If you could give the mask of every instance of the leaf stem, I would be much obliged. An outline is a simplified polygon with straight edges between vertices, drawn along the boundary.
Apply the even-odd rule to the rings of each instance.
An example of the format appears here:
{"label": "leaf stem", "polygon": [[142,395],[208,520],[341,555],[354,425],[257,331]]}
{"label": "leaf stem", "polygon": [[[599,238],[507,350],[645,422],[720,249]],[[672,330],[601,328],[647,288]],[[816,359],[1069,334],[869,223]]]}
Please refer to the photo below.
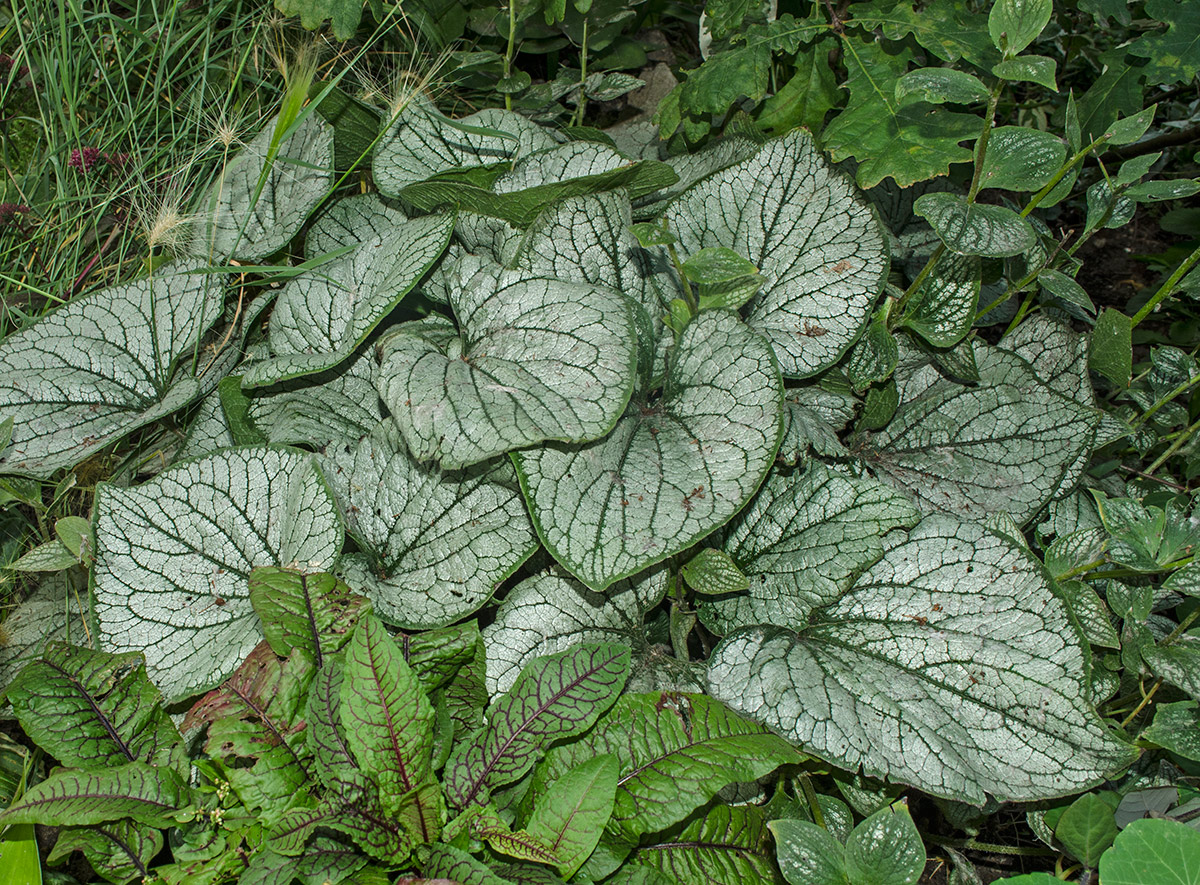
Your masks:
{"label": "leaf stem", "polygon": [[[506,50],[503,62],[503,74],[506,84],[511,75],[512,60],[515,53],[515,33],[516,27],[515,0],[509,0],[509,30]],[[505,92],[505,109],[512,111],[512,92]]]}
{"label": "leaf stem", "polygon": [[936,844],[952,848],[961,849],[976,850],[1005,855],[1039,857],[1057,856],[1057,852],[1047,849],[1033,847],[1010,846],[994,843],[982,842],[973,838],[963,839],[958,839],[947,837],[932,837],[931,840]]}
{"label": "leaf stem", "polygon": [[1171,444],[1145,471],[1146,475],[1151,475],[1182,447],[1186,444],[1197,430],[1200,429],[1200,418],[1180,433],[1179,433]]}
{"label": "leaf stem", "polygon": [[820,807],[819,798],[811,781],[811,777],[807,774],[801,774],[798,778],[809,806],[810,814],[815,824],[825,829],[828,829],[822,809]]}
{"label": "leaf stem", "polygon": [[1168,279],[1164,282],[1150,299],[1133,317],[1131,321],[1131,327],[1135,327],[1151,313],[1155,311],[1159,304],[1172,294],[1177,284],[1200,260],[1200,245],[1188,257],[1184,259]]}
{"label": "leaf stem", "polygon": [[582,41],[580,57],[581,70],[580,77],[580,93],[575,112],[572,118],[572,126],[578,126],[582,124],[587,103],[586,84],[588,73],[587,69],[588,55],[588,19],[585,15],[583,22]]}

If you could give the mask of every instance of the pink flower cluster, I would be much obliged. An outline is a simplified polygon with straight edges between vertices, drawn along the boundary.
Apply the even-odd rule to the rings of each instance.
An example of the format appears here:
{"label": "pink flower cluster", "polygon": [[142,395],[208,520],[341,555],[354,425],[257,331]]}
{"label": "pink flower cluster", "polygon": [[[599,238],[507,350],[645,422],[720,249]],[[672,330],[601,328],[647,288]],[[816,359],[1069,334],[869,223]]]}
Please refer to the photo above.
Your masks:
{"label": "pink flower cluster", "polygon": [[107,167],[118,169],[122,168],[129,160],[129,153],[116,153],[102,152],[96,147],[85,147],[81,149],[73,149],[67,166],[77,169],[81,172],[86,173],[99,164],[103,163]]}

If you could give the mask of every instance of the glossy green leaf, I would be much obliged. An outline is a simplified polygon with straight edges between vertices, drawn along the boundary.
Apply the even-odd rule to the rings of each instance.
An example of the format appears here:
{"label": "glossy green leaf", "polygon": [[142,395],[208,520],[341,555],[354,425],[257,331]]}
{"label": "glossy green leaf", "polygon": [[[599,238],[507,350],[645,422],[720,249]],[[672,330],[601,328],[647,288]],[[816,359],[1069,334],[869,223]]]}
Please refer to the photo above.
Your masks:
{"label": "glossy green leaf", "polygon": [[540,539],[558,562],[592,589],[600,590],[692,545],[729,519],[755,491],[772,464],[781,433],[782,383],[769,345],[730,311],[710,311],[700,314],[686,328],[672,350],[662,397],[635,399],[610,435],[587,446],[549,446],[514,453],[523,492]]}
{"label": "glossy green leaf", "polygon": [[896,82],[895,99],[902,104],[909,96],[915,95],[927,102],[934,104],[952,103],[959,104],[972,104],[986,102],[991,94],[986,86],[974,75],[952,68],[931,67],[915,69],[901,76]]}
{"label": "glossy green leaf", "polygon": [[980,187],[1027,192],[1036,191],[1049,182],[1066,159],[1066,146],[1061,139],[1049,133],[1017,126],[997,127],[991,131],[980,179]]}
{"label": "glossy green leaf", "polygon": [[195,226],[189,247],[190,253],[212,263],[221,264],[233,257],[245,262],[258,262],[284,247],[300,230],[308,216],[328,194],[333,184],[333,132],[316,113],[308,113],[289,136],[280,143],[273,157],[269,149],[280,119],[274,117],[226,167],[201,200],[201,218]]}
{"label": "glossy green leaf", "polygon": [[11,444],[0,452],[0,471],[46,477],[65,467],[71,467],[137,429],[169,415],[197,399],[220,379],[196,373],[209,362],[199,343],[221,314],[224,289],[216,277],[183,273],[177,266],[162,267],[148,278],[76,298],[25,329],[8,335],[0,345],[0,413],[14,419]]}
{"label": "glossy green leaf", "polygon": [[439,844],[432,847],[422,872],[427,879],[454,882],[460,885],[512,885],[508,881],[490,870],[488,866],[465,852],[446,844]]}
{"label": "glossy green leaf", "polygon": [[1200,637],[1185,633],[1169,645],[1149,646],[1140,650],[1142,659],[1154,672],[1168,682],[1182,689],[1196,699],[1200,699]]}
{"label": "glossy green leaf", "polygon": [[173,770],[140,762],[129,763],[93,771],[60,769],[30,789],[0,814],[0,825],[35,823],[54,826],[96,824],[128,818],[156,827],[165,827],[172,824],[176,812],[186,801],[187,787]]}
{"label": "glossy green leaf", "polygon": [[914,211],[929,222],[950,250],[959,254],[998,257],[1017,255],[1029,250],[1036,244],[1036,236],[1030,223],[1015,212],[1002,206],[967,202],[962,196],[943,192],[925,194],[914,203]]}
{"label": "glossy green leaf", "polygon": [[614,701],[627,680],[630,654],[628,648],[612,644],[579,644],[564,652],[541,658],[526,666],[509,691],[496,702],[489,713],[488,724],[456,747],[446,766],[444,777],[448,797],[458,808],[487,804],[491,789],[515,781],[529,771],[549,743],[585,732]]}
{"label": "glossy green leaf", "polygon": [[927,517],[905,540],[891,540],[883,556],[835,602],[815,612],[800,632],[770,627],[746,628],[727,637],[709,659],[709,689],[719,698],[838,766],[916,786],[935,795],[979,804],[988,792],[1003,800],[1060,796],[1095,785],[1130,759],[1130,749],[1106,731],[1092,709],[1086,689],[1087,660],[1080,638],[1061,629],[1070,620],[1064,604],[1053,593],[1040,563],[1012,540],[947,515]]}
{"label": "glossy green leaf", "polygon": [[900,323],[913,330],[932,346],[944,348],[953,347],[968,334],[974,323],[981,285],[981,264],[978,258],[945,252],[940,256],[931,273],[914,293]]}
{"label": "glossy green leaf", "polygon": [[44,645],[51,640],[59,640],[81,646],[91,646],[93,638],[85,611],[88,602],[86,593],[64,585],[60,579],[42,581],[22,602],[9,612],[3,623],[4,643],[0,644],[0,686],[9,687],[25,664],[40,658]]}
{"label": "glossy green leaf", "polygon": [[749,590],[749,581],[739,568],[736,562],[723,550],[712,548],[703,548],[680,568],[680,574],[692,589],[703,595],[719,595]]}
{"label": "glossy green leaf", "polygon": [[865,201],[844,178],[830,168],[807,133],[799,130],[765,145],[755,157],[709,176],[671,205],[666,216],[669,227],[679,236],[679,252],[686,260],[707,248],[723,247],[747,258],[766,280],[747,313],[747,323],[770,341],[784,375],[800,377],[812,375],[835,363],[859,335],[882,285],[887,263],[883,233]]}
{"label": "glossy green leaf", "polygon": [[847,377],[856,392],[861,393],[872,385],[889,379],[897,367],[898,353],[897,342],[888,327],[889,302],[885,302],[885,307],[876,313],[872,318],[864,334],[853,347],[845,364]]}
{"label": "glossy green leaf", "polygon": [[1197,885],[1200,881],[1200,832],[1182,822],[1158,819],[1133,820],[1117,837],[1112,848],[1102,856],[1099,865],[1100,876],[1105,885],[1145,885],[1148,881],[1166,885]]}
{"label": "glossy green leaf", "polygon": [[553,850],[558,859],[558,872],[570,879],[595,848],[612,813],[618,775],[617,759],[611,755],[601,755],[584,762],[557,778],[536,801],[533,813],[525,828],[530,835]]}
{"label": "glossy green leaf", "polygon": [[[82,852],[90,867],[110,882],[127,883],[135,879],[141,880],[164,845],[163,834],[158,830],[130,819],[83,827],[65,827],[60,829],[53,849],[46,860],[49,866],[66,860],[74,850]],[[0,878],[4,885],[19,885],[17,883]],[[0,862],[8,859],[0,852]]]}
{"label": "glossy green leaf", "polygon": [[1130,318],[1114,308],[1106,308],[1100,314],[1091,335],[1088,359],[1089,367],[1110,380],[1119,387],[1128,386],[1132,372],[1132,324]]}
{"label": "glossy green leaf", "polygon": [[333,32],[337,40],[345,41],[354,35],[361,17],[363,5],[362,0],[275,0],[275,8],[285,15],[298,15],[304,28],[310,30],[318,29],[326,20],[330,21]]}
{"label": "glossy green leaf", "polygon": [[4,885],[42,885],[42,872],[38,846],[32,824],[12,825],[0,839],[0,870],[4,870],[0,877],[0,882]]}
{"label": "glossy green leaf", "polygon": [[1048,23],[1052,12],[1052,0],[998,0],[993,4],[988,21],[989,33],[995,46],[1009,56],[1018,54],[1037,38]]}
{"label": "glossy green leaf", "polygon": [[784,877],[790,885],[848,885],[844,847],[828,829],[806,820],[779,819],[771,821],[768,825],[776,843],[776,858]]}
{"label": "glossy green leaf", "polygon": [[269,566],[253,569],[248,580],[250,602],[261,620],[264,635],[277,655],[286,657],[297,648],[320,669],[325,657],[338,651],[349,638],[350,632],[359,617],[366,609],[367,600],[328,573],[309,574],[296,569]]}
{"label": "glossy green leaf", "polygon": [[378,620],[368,615],[356,625],[346,652],[344,676],[340,697],[340,714],[346,742],[364,770],[371,774],[379,785],[381,803],[387,815],[399,819],[407,831],[420,842],[434,842],[441,830],[444,812],[440,787],[434,778],[432,766],[433,710],[419,683],[393,639]]}
{"label": "glossy green leaf", "polygon": [[883,537],[891,530],[916,524],[920,514],[904,495],[879,481],[844,475],[814,461],[801,476],[773,475],[750,504],[724,531],[724,549],[750,580],[747,592],[699,602],[699,615],[704,624],[719,635],[754,623],[803,628],[813,610],[836,600],[857,576],[883,554]]}
{"label": "glossy green leaf", "polygon": [[630,307],[624,297],[610,290],[549,279],[532,278],[518,271],[482,272],[450,295],[461,329],[437,316],[401,325],[383,343],[379,390],[417,460],[435,458],[447,469],[469,466],[509,450],[547,440],[582,442],[602,436],[612,429],[632,393],[636,366],[636,336]]}
{"label": "glossy green leaf", "polygon": [[148,672],[170,702],[211,687],[229,674],[260,640],[259,622],[250,603],[246,580],[254,566],[296,564],[315,570],[332,567],[341,545],[342,530],[331,494],[310,457],[292,450],[260,448],[229,449],[165,470],[146,483],[129,489],[103,483],[97,489],[95,509],[96,559],[93,574],[94,613],[103,645],[113,651],[143,651]]}
{"label": "glossy green leaf", "polygon": [[920,836],[905,804],[881,808],[857,825],[846,841],[845,850],[845,865],[850,882],[877,885],[915,885],[923,874],[926,863],[926,852]]}
{"label": "glossy green leaf", "polygon": [[410,453],[393,422],[387,421],[357,442],[326,451],[325,471],[346,517],[347,527],[362,551],[343,558],[339,571],[346,581],[371,598],[378,616],[407,628],[426,628],[445,625],[468,615],[488,601],[496,587],[537,549],[537,539],[527,516],[511,462],[503,459],[457,471],[442,470],[436,463],[418,461]]}
{"label": "glossy green leaf", "polygon": [[1112,843],[1118,832],[1112,807],[1092,793],[1084,793],[1063,812],[1055,827],[1054,834],[1063,847],[1086,867],[1095,868],[1099,862],[1100,856]]}
{"label": "glossy green leaf", "polygon": [[313,756],[313,768],[322,785],[344,800],[355,801],[370,793],[367,776],[359,767],[348,741],[341,717],[341,695],[344,678],[344,661],[337,656],[325,659],[313,678],[306,701],[304,720],[307,724],[305,735],[308,747]]}
{"label": "glossy green leaf", "polygon": [[1033,82],[1052,91],[1058,91],[1056,76],[1056,63],[1054,59],[1038,55],[1024,55],[1017,58],[1006,59],[993,66],[991,70],[992,74],[1000,79],[1017,82]]}
{"label": "glossy green leaf", "polygon": [[1182,757],[1200,762],[1200,705],[1195,701],[1182,701],[1177,703],[1160,704],[1155,707],[1153,722],[1142,732],[1141,737],[1154,743]]}

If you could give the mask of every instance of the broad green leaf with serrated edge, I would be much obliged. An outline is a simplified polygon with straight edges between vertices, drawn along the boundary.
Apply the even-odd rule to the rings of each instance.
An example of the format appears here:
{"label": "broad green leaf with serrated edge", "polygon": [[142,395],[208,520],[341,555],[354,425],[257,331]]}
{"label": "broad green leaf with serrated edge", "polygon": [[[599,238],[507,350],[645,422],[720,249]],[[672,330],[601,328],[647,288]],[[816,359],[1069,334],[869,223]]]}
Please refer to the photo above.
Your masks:
{"label": "broad green leaf with serrated edge", "polygon": [[1104,728],[1091,706],[1086,689],[1088,659],[1080,637],[1068,628],[1069,613],[1050,587],[1041,564],[1013,541],[948,515],[928,516],[906,539],[891,541],[880,561],[859,578],[839,600],[813,614],[803,631],[760,626],[733,633],[714,651],[709,666],[710,690],[718,697],[837,766],[916,786],[935,795],[979,805],[989,792],[1002,801],[1056,797],[1084,790],[1128,762],[1132,750]]}
{"label": "broad green leaf with serrated edge", "polygon": [[986,102],[990,94],[986,86],[976,77],[968,73],[950,68],[932,67],[913,70],[900,77],[896,84],[895,95],[897,101],[903,103],[907,97],[914,94],[929,103],[938,104],[946,103],[967,104]]}
{"label": "broad green leaf with serrated edge", "polygon": [[458,808],[487,804],[490,788],[510,783],[529,772],[548,743],[580,734],[590,728],[618,696],[628,676],[630,653],[627,647],[611,644],[579,644],[564,652],[541,658],[526,666],[510,690],[495,703],[489,712],[488,724],[456,746],[446,766],[444,777],[447,795]]}
{"label": "broad green leaf with serrated edge", "polygon": [[353,592],[346,584],[327,573],[308,573],[295,569],[270,566],[257,568],[251,572],[248,583],[250,600],[263,625],[263,633],[277,656],[286,657],[297,648],[320,669],[325,657],[334,653],[344,645],[357,619],[366,609],[366,598]]}
{"label": "broad green leaf with serrated edge", "polygon": [[48,643],[41,660],[28,664],[6,690],[6,696],[27,735],[65,767],[100,768],[136,761],[172,767],[182,776],[189,770],[179,732],[162,707],[162,697],[148,679],[140,653],[115,655],[57,642]]}
{"label": "broad green leaf with serrated edge", "polygon": [[1169,25],[1165,31],[1154,31],[1143,34],[1128,49],[1134,55],[1149,58],[1149,63],[1144,70],[1148,85],[1186,83],[1200,73],[1200,17],[1194,4],[1180,0],[1148,0],[1145,8],[1146,16]]}
{"label": "broad green leaf with serrated edge", "polygon": [[993,5],[989,16],[988,25],[990,35],[995,46],[1009,56],[1016,55],[1028,46],[1042,31],[1049,21],[1052,13],[1052,0],[998,0]]}
{"label": "broad green leaf with serrated edge", "polygon": [[[65,827],[60,829],[53,849],[46,860],[48,865],[55,866],[67,859],[73,851],[81,851],[92,869],[111,882],[125,883],[143,878],[153,859],[163,849],[163,835],[159,830],[130,820],[124,820],[84,827]],[[27,885],[23,880],[9,878],[5,885]],[[7,861],[2,848],[4,843],[0,843],[0,863]],[[29,880],[31,885],[40,879]]]}
{"label": "broad green leaf with serrated edge", "polygon": [[944,61],[955,62],[963,58],[982,68],[999,57],[989,39],[984,15],[972,11],[970,6],[962,0],[942,0],[936,4],[921,6],[911,0],[892,0],[892,6],[889,10],[886,3],[866,5],[855,17],[855,21],[869,28],[881,27],[885,36],[892,41],[900,41],[909,34],[923,47]]}
{"label": "broad green leaf with serrated edge", "polygon": [[340,715],[347,743],[364,770],[379,784],[381,802],[387,815],[399,819],[409,833],[420,842],[435,842],[443,824],[443,800],[432,770],[433,709],[397,645],[378,619],[368,616],[359,620],[347,649],[340,701]]}
{"label": "broad green leaf with serrated edge", "polygon": [[741,885],[771,885],[776,881],[771,850],[768,846],[765,816],[763,810],[754,806],[730,806],[716,805],[703,817],[699,817],[682,828],[657,836],[639,847],[630,859],[634,865],[645,865],[671,876],[679,883],[737,883]]}
{"label": "broad green leaf with serrated edge", "polygon": [[[274,157],[268,157],[278,118],[271,119],[263,129],[226,167],[200,203],[201,215],[195,226],[189,249],[192,254],[214,263],[223,263],[232,258],[253,262],[263,259],[282,248],[298,233],[308,216],[327,195],[333,184],[333,131],[312,111],[298,125],[291,135],[281,142]],[[258,186],[269,158],[271,162],[260,193]]]}
{"label": "broad green leaf with serrated edge", "polygon": [[932,346],[942,348],[952,347],[967,335],[974,323],[981,285],[981,263],[977,257],[958,255],[948,252],[940,256],[931,273],[914,293],[900,324],[911,329]]}
{"label": "broad green leaf with serrated edge", "polygon": [[686,328],[673,348],[662,398],[633,401],[613,432],[602,440],[583,447],[551,446],[513,453],[521,483],[539,537],[558,562],[592,589],[600,590],[692,545],[729,519],[755,491],[771,465],[781,436],[782,384],[769,345],[729,311],[710,311],[699,315]]}
{"label": "broad green leaf with serrated edge", "polygon": [[980,188],[996,188],[1013,191],[1035,191],[1049,182],[1066,158],[1066,146],[1061,139],[1049,133],[1023,127],[1010,126],[997,128],[991,131],[980,179]]}
{"label": "broad green leaf with serrated edge", "polygon": [[611,430],[632,394],[637,364],[636,337],[630,305],[618,292],[582,284],[530,277],[521,271],[482,271],[450,296],[460,329],[439,316],[401,325],[383,342],[379,389],[413,454],[419,460],[437,459],[447,469],[469,466],[509,450],[547,440],[580,442],[603,436]]}
{"label": "broad green leaf with serrated edge", "polygon": [[8,335],[0,345],[0,415],[14,419],[12,442],[0,452],[0,471],[48,477],[60,468],[70,467],[132,432],[193,402],[220,378],[195,377],[195,369],[206,364],[209,355],[201,352],[200,339],[220,317],[224,288],[214,276],[184,274],[175,266],[158,269],[151,277],[73,300],[22,331]]}
{"label": "broad green leaf with serrated edge", "polygon": [[735,714],[718,701],[704,696],[663,692],[623,696],[593,730],[576,742],[553,749],[535,775],[533,790],[553,782],[583,762],[603,753],[615,755],[620,771],[609,830],[623,840],[636,842],[642,834],[660,831],[683,820],[731,783],[756,780],[782,765],[801,762],[805,757],[784,739],[768,731],[765,727]]}
{"label": "broad green leaf with serrated edge", "polygon": [[908,384],[920,380],[920,392],[906,394],[892,421],[882,430],[868,437],[864,458],[879,475],[908,492],[924,510],[949,510],[975,519],[994,511],[1007,511],[1020,524],[1030,519],[1056,493],[1083,453],[1089,452],[1098,414],[1040,379],[1024,359],[1007,351],[978,344],[974,348],[981,381],[968,387],[943,378],[929,365],[914,373]]}
{"label": "broad green leaf with serrated edge", "polygon": [[354,35],[361,17],[363,5],[362,0],[275,0],[275,8],[285,15],[299,15],[304,29],[316,30],[327,20],[331,21],[331,26],[336,39],[344,41]]}
{"label": "broad green leaf with serrated edge", "polygon": [[487,651],[487,686],[490,694],[495,695],[509,690],[523,668],[537,657],[566,650],[578,642],[618,642],[635,647],[642,635],[644,615],[660,602],[667,589],[667,569],[655,568],[633,579],[615,583],[603,594],[592,591],[564,574],[552,571],[526,579],[511,590],[497,609],[493,622],[481,631]]}
{"label": "broad green leaf with serrated edge", "polygon": [[859,335],[883,283],[888,264],[884,234],[865,200],[855,190],[851,182],[829,167],[808,133],[798,130],[765,145],[755,157],[707,177],[670,206],[665,217],[671,230],[679,236],[681,256],[688,257],[707,247],[725,247],[749,259],[765,279],[761,291],[751,303],[746,322],[770,341],[784,375],[800,377],[814,374],[835,363]]}
{"label": "broad green leaf with serrated edge", "polygon": [[767,824],[773,836],[776,846],[776,858],[783,876],[790,885],[847,885],[848,881],[845,866],[845,848],[828,829],[806,820],[778,819]]}
{"label": "broad green leaf with serrated edge", "polygon": [[494,109],[486,109],[455,122],[442,116],[426,98],[418,97],[413,99],[397,117],[376,147],[372,169],[374,181],[384,195],[397,196],[403,188],[447,171],[508,161],[535,151],[550,148],[558,144],[551,132],[517,113]]}
{"label": "broad green leaf with serrated edge", "polygon": [[371,598],[378,616],[407,628],[430,628],[454,622],[485,604],[497,586],[537,549],[537,539],[527,517],[511,463],[505,459],[457,471],[445,471],[432,462],[420,463],[410,455],[394,424],[389,420],[368,437],[327,452],[323,464],[346,518],[348,531],[356,539],[361,552],[344,557],[340,567],[343,578]]}
{"label": "broad green leaf with serrated edge", "polygon": [[1113,808],[1093,793],[1084,793],[1067,808],[1059,819],[1054,831],[1055,836],[1067,851],[1087,867],[1095,869],[1101,855],[1112,843],[1118,832]]}
{"label": "broad green leaf with serrated edge", "polygon": [[1200,762],[1200,704],[1194,701],[1182,701],[1177,703],[1161,704],[1156,706],[1152,723],[1141,733],[1141,738],[1148,740],[1182,757]]}
{"label": "broad green leaf with serrated edge", "polygon": [[927,220],[950,250],[959,254],[998,257],[1018,255],[1030,250],[1036,242],[1036,235],[1030,223],[1015,212],[1002,206],[967,202],[965,198],[951,193],[930,193],[918,198],[914,205],[914,212]]}
{"label": "broad green leaf with serrated edge", "polygon": [[977,115],[952,112],[910,96],[902,103],[895,100],[895,84],[907,70],[911,52],[891,53],[868,34],[863,37],[846,37],[842,42],[848,74],[846,85],[851,95],[849,106],[828,124],[822,134],[822,145],[837,162],[852,156],[860,162],[855,176],[860,187],[869,188],[891,176],[902,188],[947,173],[951,164],[970,161],[973,155],[960,142],[978,136],[984,123]]}
{"label": "broad green leaf with serrated edge", "polygon": [[594,849],[612,813],[618,773],[616,756],[605,754],[583,762],[557,778],[536,801],[533,813],[525,828],[528,833],[553,850],[558,858],[558,869],[563,876],[571,878]]}
{"label": "broad green leaf with serrated edge", "polygon": [[850,395],[828,391],[815,387],[793,388],[785,390],[786,426],[778,457],[780,461],[793,466],[805,459],[810,450],[818,456],[833,458],[845,457],[848,453],[837,434],[854,415],[856,402]]}
{"label": "broad green leaf with serrated edge", "polygon": [[273,358],[250,364],[243,376],[243,387],[261,387],[292,378],[328,370],[347,360],[431,267],[446,248],[454,224],[452,215],[437,215],[398,223],[380,237],[365,236],[354,251],[288,283],[270,316],[269,341]]}
{"label": "broad green leaf with serrated edge", "polygon": [[60,769],[28,790],[0,814],[0,825],[35,823],[54,826],[95,824],[129,818],[151,826],[164,827],[171,825],[176,811],[186,802],[187,788],[174,770],[140,762],[129,763],[99,770]]}
{"label": "broad green leaf with serrated edge", "polygon": [[1166,885],[1197,885],[1200,881],[1200,831],[1180,821],[1157,819],[1140,819],[1132,822],[1116,837],[1113,847],[1101,857],[1099,865],[1100,878],[1105,885],[1145,885],[1150,882]]}
{"label": "broad green leaf with serrated edge", "polygon": [[926,852],[920,836],[906,806],[899,804],[877,810],[856,826],[846,841],[845,852],[846,869],[851,882],[877,883],[881,885],[915,885],[924,871],[926,863]]}
{"label": "broad green leaf with serrated edge", "polygon": [[680,574],[692,589],[703,595],[719,595],[749,590],[749,581],[739,568],[737,564],[725,551],[713,548],[703,548],[680,568]]}
{"label": "broad green leaf with serrated edge", "polygon": [[777,474],[769,479],[751,503],[724,531],[724,549],[750,580],[749,590],[738,595],[700,601],[698,608],[702,622],[719,635],[754,623],[802,628],[813,610],[837,600],[854,578],[883,555],[883,536],[893,529],[912,526],[919,520],[919,512],[901,493],[878,481],[836,473],[815,460],[803,475],[789,477]]}
{"label": "broad green leaf with serrated edge", "polygon": [[251,607],[246,580],[254,566],[297,564],[316,570],[332,567],[342,543],[342,530],[333,498],[310,456],[288,449],[241,448],[227,450],[165,470],[143,485],[128,489],[102,483],[97,489],[95,506],[96,560],[93,573],[94,612],[103,648],[114,651],[143,651],[148,671],[169,702],[209,688],[229,674],[260,640],[258,620]]}

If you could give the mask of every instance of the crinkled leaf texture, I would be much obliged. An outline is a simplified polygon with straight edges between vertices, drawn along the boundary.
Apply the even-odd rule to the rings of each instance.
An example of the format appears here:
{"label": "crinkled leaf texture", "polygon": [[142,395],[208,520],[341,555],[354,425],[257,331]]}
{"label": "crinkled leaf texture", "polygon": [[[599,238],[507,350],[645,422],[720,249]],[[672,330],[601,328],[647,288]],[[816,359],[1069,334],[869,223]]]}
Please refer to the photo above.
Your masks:
{"label": "crinkled leaf texture", "polygon": [[[713,805],[705,816],[698,816],[685,825],[642,844],[631,857],[632,869],[643,865],[667,875],[668,881],[684,885],[705,882],[745,885],[772,885],[777,881],[771,850],[768,846],[765,811],[756,806]],[[649,884],[656,885],[658,880],[650,879]]]}
{"label": "crinkled leaf texture", "polygon": [[782,435],[782,382],[769,345],[730,311],[713,311],[700,314],[686,327],[673,350],[662,397],[633,401],[611,435],[584,447],[550,446],[514,453],[523,491],[540,538],[561,565],[596,591],[684,549],[723,524],[750,498],[769,470]]}
{"label": "crinkled leaf texture", "polygon": [[[163,835],[159,830],[131,820],[124,820],[89,826],[61,828],[53,849],[47,859],[47,865],[54,866],[66,860],[73,851],[81,851],[94,871],[109,881],[123,885],[135,879],[142,880],[153,859],[163,849]],[[40,879],[30,878],[29,883],[38,883]]]}
{"label": "crinkled leaf texture", "polygon": [[759,626],[734,632],[714,651],[709,668],[710,689],[718,697],[836,765],[910,784],[935,795],[978,804],[988,795],[1015,801],[1062,796],[1088,788],[1130,760],[1130,749],[1104,728],[1087,698],[1088,657],[1064,603],[1052,592],[1042,566],[1013,540],[947,514],[927,517],[906,539],[891,542],[882,558],[837,600],[812,615],[809,625],[798,631]]}
{"label": "crinkled leaf texture", "polygon": [[0,825],[35,823],[50,825],[85,825],[130,818],[150,826],[163,827],[171,825],[175,811],[186,801],[187,786],[173,769],[136,761],[100,770],[59,769],[26,792],[0,815]]}
{"label": "crinkled leaf texture", "polygon": [[25,664],[39,658],[44,645],[50,640],[60,640],[80,646],[91,645],[92,635],[88,628],[86,593],[65,586],[56,578],[47,578],[5,618],[3,628],[8,642],[0,646],[0,686],[9,686]]}
{"label": "crinkled leaf texture", "polygon": [[451,304],[461,329],[438,315],[402,325],[383,342],[379,390],[417,460],[435,458],[448,470],[468,466],[513,449],[547,440],[578,442],[596,439],[611,430],[632,393],[637,363],[636,338],[630,306],[625,297],[611,290],[497,269],[483,270],[451,293]]}
{"label": "crinkled leaf texture", "polygon": [[215,276],[187,274],[169,266],[144,279],[70,301],[29,328],[8,336],[0,345],[0,415],[15,418],[11,445],[0,453],[0,471],[47,477],[60,468],[70,467],[135,430],[188,405],[220,378],[195,376],[212,358],[200,348],[200,339],[220,317],[224,288]]}
{"label": "crinkled leaf texture", "polygon": [[285,246],[299,231],[307,218],[328,193],[333,183],[333,133],[316,112],[309,112],[290,135],[280,143],[274,156],[270,157],[270,147],[278,120],[274,117],[257,136],[251,140],[223,171],[220,177],[210,188],[201,204],[204,216],[196,223],[190,246],[191,253],[213,263],[223,263],[231,258],[252,262],[260,261]]}
{"label": "crinkled leaf texture", "polygon": [[978,343],[973,347],[980,378],[976,385],[962,385],[942,377],[931,364],[896,377],[901,387],[901,403],[889,425],[868,437],[864,458],[876,474],[908,492],[924,510],[946,510],[976,520],[996,512],[1008,512],[1019,524],[1027,521],[1064,487],[1065,478],[1077,479],[1077,461],[1089,454],[1100,413],[1040,377],[1026,360],[1011,351]]}
{"label": "crinkled leaf texture", "polygon": [[393,422],[387,421],[361,440],[329,449],[323,464],[346,518],[349,533],[358,541],[361,553],[347,555],[341,563],[341,573],[350,584],[373,599],[376,613],[389,622],[411,629],[443,626],[471,613],[487,602],[496,587],[537,549],[537,540],[524,508],[512,463],[505,458],[457,471],[443,471],[436,463],[415,461]]}
{"label": "crinkled leaf texture", "polygon": [[93,578],[94,612],[103,648],[114,651],[142,651],[146,657],[147,670],[170,702],[212,687],[231,672],[262,638],[257,618],[251,605],[246,580],[254,566],[299,564],[316,571],[332,567],[342,544],[342,528],[332,495],[311,457],[294,450],[249,447],[230,449],[168,469],[143,485],[128,489],[102,483],[97,489],[95,509],[96,559]]}
{"label": "crinkled leaf texture", "polygon": [[811,376],[835,363],[860,335],[889,268],[884,232],[866,201],[849,180],[833,170],[819,153],[807,131],[797,130],[764,146],[755,157],[707,177],[672,204],[665,215],[671,230],[678,235],[683,257],[708,247],[726,247],[751,260],[766,280],[760,293],[750,302],[747,323],[771,342],[783,373],[790,377]]}

